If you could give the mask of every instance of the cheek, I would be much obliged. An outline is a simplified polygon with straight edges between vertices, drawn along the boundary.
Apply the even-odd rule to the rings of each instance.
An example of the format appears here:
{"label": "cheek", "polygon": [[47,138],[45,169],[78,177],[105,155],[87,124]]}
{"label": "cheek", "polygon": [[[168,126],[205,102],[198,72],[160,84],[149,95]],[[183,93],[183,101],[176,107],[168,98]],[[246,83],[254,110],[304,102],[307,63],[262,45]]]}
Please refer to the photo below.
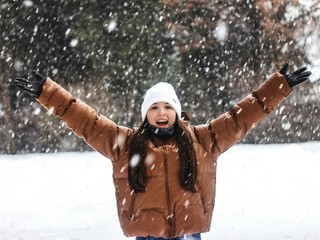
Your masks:
{"label": "cheek", "polygon": [[154,117],[152,113],[153,112],[148,112],[146,116],[147,121],[151,124],[155,123],[154,122]]}
{"label": "cheek", "polygon": [[173,123],[174,122],[176,121],[176,117],[177,115],[175,111],[174,111],[170,113],[170,119]]}

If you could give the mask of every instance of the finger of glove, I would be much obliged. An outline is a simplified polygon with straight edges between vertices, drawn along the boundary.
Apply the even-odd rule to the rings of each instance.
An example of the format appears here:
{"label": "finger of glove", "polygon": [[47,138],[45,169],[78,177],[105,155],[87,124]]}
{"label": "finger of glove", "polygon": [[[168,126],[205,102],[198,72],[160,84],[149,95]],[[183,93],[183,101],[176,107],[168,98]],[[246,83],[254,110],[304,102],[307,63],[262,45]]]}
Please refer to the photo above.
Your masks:
{"label": "finger of glove", "polygon": [[301,73],[298,77],[300,78],[304,77],[308,78],[312,73],[309,71]]}
{"label": "finger of glove", "polygon": [[297,85],[302,83],[306,81],[307,80],[309,79],[307,78],[301,78],[297,79],[294,83],[294,85]]}
{"label": "finger of glove", "polygon": [[26,88],[28,85],[25,81],[15,80],[13,83],[20,88]]}
{"label": "finger of glove", "polygon": [[30,86],[36,83],[36,81],[32,79],[16,78],[14,81],[15,84],[20,83],[22,85],[26,85],[24,86],[30,85]]}
{"label": "finger of glove", "polygon": [[32,79],[16,78],[13,83],[16,85],[23,86],[26,88],[30,88],[38,86],[42,86],[43,85],[36,80]]}
{"label": "finger of glove", "polygon": [[22,90],[27,92],[31,92],[34,93],[35,91],[34,86],[31,84],[27,84],[23,82],[16,82],[15,85]]}
{"label": "finger of glove", "polygon": [[22,83],[18,82],[16,82],[15,85],[20,89],[24,91],[26,90],[26,85]]}
{"label": "finger of glove", "polygon": [[17,83],[16,86],[21,90],[24,92],[25,92],[31,95],[35,96],[36,94],[33,88],[31,87],[26,87],[26,86],[25,84]]}
{"label": "finger of glove", "polygon": [[17,80],[15,80],[14,83],[15,85],[21,87],[25,87],[27,84],[24,82]]}
{"label": "finger of glove", "polygon": [[33,72],[32,70],[32,72],[36,79],[40,82],[44,82],[45,80],[43,76],[41,74],[34,70]]}
{"label": "finger of glove", "polygon": [[29,80],[24,78],[18,77],[14,79],[16,80],[12,81],[15,83],[18,82],[22,82],[20,83],[25,82]]}
{"label": "finger of glove", "polygon": [[298,75],[305,71],[307,68],[308,67],[305,67],[301,68],[292,73],[292,75]]}
{"label": "finger of glove", "polygon": [[287,71],[288,66],[288,62],[287,64],[286,62],[279,72],[283,75],[285,75]]}

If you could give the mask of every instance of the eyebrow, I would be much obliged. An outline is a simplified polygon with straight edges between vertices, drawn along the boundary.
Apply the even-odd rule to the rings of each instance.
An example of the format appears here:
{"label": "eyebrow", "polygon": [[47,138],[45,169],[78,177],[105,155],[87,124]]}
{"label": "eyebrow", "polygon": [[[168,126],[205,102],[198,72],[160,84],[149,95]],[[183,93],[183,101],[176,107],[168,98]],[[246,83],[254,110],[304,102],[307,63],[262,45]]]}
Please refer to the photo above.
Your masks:
{"label": "eyebrow", "polygon": [[[160,103],[158,102],[154,103],[150,106],[157,105]],[[167,102],[163,102],[164,104],[172,106],[171,105],[171,104]]]}

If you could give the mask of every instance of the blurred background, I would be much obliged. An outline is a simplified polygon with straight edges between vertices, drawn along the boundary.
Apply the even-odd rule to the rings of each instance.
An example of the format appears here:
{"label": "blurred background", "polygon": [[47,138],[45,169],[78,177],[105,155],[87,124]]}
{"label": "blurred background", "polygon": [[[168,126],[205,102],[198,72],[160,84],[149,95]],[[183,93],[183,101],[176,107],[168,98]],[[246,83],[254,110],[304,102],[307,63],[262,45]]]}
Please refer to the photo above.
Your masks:
{"label": "blurred background", "polygon": [[15,76],[28,77],[32,70],[38,70],[41,74],[51,77],[74,95],[117,123],[132,127],[141,124],[140,106],[144,94],[147,88],[159,81],[167,81],[174,85],[181,102],[183,110],[189,113],[192,124],[205,123],[211,119],[217,117],[256,88],[272,73],[279,70],[285,62],[289,62],[289,72],[306,65],[312,72],[311,81],[295,87],[293,94],[274,112],[249,134],[242,143],[285,143],[315,141],[320,141],[319,116],[320,84],[319,80],[320,48],[320,0],[303,1],[253,0],[242,1],[220,0],[211,1],[201,0],[186,1],[166,0],[157,1],[141,0],[111,0],[107,1],[89,0],[78,1],[42,0],[2,0],[0,4],[0,100],[0,153],[6,154],[40,152],[85,151],[91,150],[84,141],[75,137],[65,125],[52,116],[31,97],[23,93],[11,84]]}

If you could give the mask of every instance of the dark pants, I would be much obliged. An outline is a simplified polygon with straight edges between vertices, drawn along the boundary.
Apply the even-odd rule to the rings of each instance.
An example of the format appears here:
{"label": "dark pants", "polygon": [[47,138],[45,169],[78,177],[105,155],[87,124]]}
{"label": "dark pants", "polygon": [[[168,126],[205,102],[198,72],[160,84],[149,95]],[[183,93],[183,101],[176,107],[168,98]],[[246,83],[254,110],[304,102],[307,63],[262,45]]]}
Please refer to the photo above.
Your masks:
{"label": "dark pants", "polygon": [[171,238],[167,239],[163,238],[147,237],[136,237],[136,240],[201,240],[201,236],[199,232],[198,234],[196,234],[188,235],[175,238]]}

